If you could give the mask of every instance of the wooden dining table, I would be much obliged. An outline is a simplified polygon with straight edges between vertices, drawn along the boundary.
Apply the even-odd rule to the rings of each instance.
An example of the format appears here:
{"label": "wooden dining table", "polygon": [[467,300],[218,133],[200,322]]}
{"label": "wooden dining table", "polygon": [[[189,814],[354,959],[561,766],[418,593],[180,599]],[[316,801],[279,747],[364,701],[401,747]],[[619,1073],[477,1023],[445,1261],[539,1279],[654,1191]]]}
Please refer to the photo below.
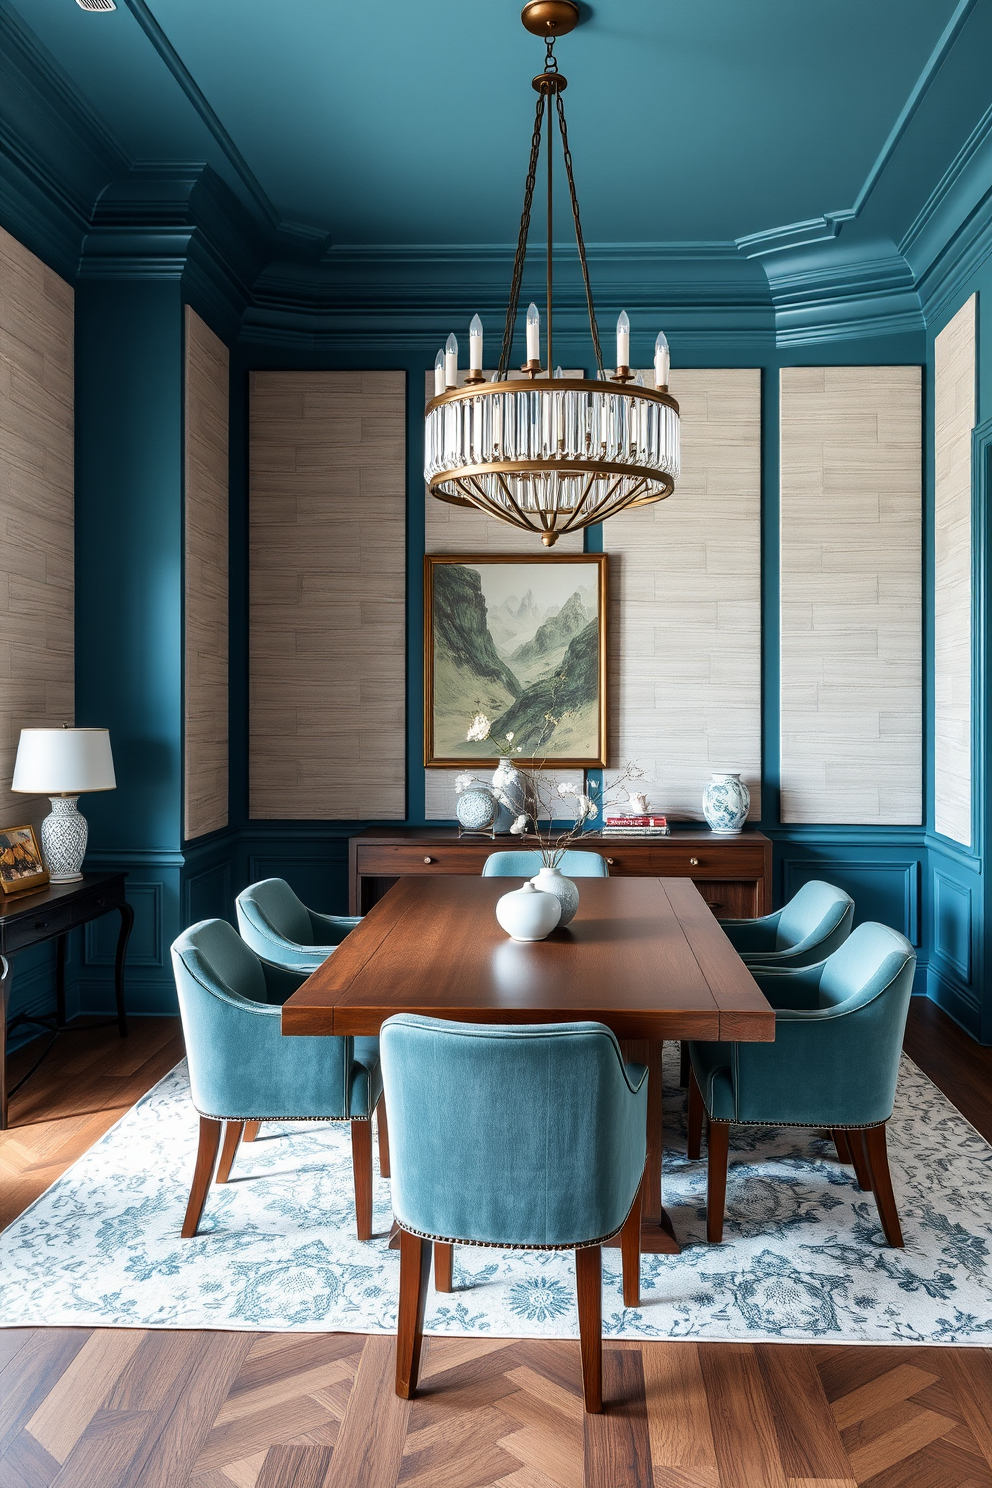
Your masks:
{"label": "wooden dining table", "polygon": [[511,941],[495,920],[495,904],[517,881],[476,876],[449,876],[435,879],[401,878],[282,1007],[282,1030],[285,1035],[376,1035],[385,1019],[400,1012],[476,1023],[525,1024],[595,1020],[613,1029],[627,1057],[649,1067],[647,1157],[643,1204],[642,1250],[678,1254],[679,1244],[662,1202],[662,1053],[664,1040],[773,1041],[775,1014],[693,883],[685,878],[618,877],[581,879],[579,909],[571,924],[537,943]]}

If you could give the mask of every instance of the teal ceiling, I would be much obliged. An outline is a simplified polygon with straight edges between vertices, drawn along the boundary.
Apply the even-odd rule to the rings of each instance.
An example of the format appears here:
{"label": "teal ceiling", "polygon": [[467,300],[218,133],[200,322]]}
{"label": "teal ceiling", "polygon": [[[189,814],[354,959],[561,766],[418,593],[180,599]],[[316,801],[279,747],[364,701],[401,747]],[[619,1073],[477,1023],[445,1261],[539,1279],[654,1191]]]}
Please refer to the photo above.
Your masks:
{"label": "teal ceiling", "polygon": [[[270,217],[316,229],[336,244],[505,244],[515,236],[534,101],[529,79],[541,66],[543,45],[522,30],[513,0],[189,0],[120,0],[113,14],[88,14],[69,0],[5,0],[53,57],[133,162],[208,160],[256,212],[271,204]],[[948,0],[594,0],[587,22],[558,44],[586,235],[593,243],[723,242],[852,207],[959,4]],[[897,240],[989,103],[992,4],[979,0],[965,24],[972,34],[952,52],[910,125],[879,198],[886,219],[877,228]]]}

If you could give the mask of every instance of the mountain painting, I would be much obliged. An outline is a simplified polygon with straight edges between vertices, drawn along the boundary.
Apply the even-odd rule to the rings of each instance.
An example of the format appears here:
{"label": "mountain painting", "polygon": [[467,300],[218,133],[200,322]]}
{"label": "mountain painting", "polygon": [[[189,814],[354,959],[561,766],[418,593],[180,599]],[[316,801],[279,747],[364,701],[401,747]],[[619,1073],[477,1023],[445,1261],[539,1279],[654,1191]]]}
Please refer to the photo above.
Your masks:
{"label": "mountain painting", "polygon": [[497,763],[491,741],[469,742],[465,736],[474,717],[482,712],[492,721],[491,735],[500,740],[513,733],[512,747],[518,763],[597,767],[605,762],[606,556],[542,557],[429,557],[425,560],[426,634],[425,762],[429,765],[455,765],[470,761]]}

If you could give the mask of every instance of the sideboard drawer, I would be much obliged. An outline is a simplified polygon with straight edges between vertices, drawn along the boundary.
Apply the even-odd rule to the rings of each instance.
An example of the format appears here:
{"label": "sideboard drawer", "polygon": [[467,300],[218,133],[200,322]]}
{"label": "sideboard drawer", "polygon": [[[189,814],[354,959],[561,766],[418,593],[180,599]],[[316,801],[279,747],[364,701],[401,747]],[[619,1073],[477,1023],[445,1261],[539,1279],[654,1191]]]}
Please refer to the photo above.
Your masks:
{"label": "sideboard drawer", "polygon": [[358,872],[364,875],[379,876],[411,876],[435,874],[454,874],[473,875],[481,873],[486,858],[500,849],[488,841],[481,843],[463,839],[452,843],[427,843],[423,845],[389,844],[362,845],[357,858]]}

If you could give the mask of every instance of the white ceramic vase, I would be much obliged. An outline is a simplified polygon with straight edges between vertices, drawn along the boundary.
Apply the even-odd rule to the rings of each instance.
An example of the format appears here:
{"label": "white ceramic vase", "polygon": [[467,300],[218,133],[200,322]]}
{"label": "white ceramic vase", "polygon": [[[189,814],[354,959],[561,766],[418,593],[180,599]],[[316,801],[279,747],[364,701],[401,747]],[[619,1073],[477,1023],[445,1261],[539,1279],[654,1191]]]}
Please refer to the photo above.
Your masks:
{"label": "white ceramic vase", "polygon": [[561,914],[558,922],[559,928],[565,926],[573,919],[579,904],[579,891],[575,882],[562,874],[557,867],[543,866],[537,875],[530,880],[536,889],[542,892],[554,895],[561,905]]}
{"label": "white ceramic vase", "polygon": [[749,810],[750,798],[748,789],[742,780],[739,772],[716,772],[712,777],[703,792],[703,811],[705,820],[716,835],[738,835],[741,831]]}
{"label": "white ceramic vase", "polygon": [[511,938],[518,941],[541,941],[558,925],[561,915],[561,905],[558,899],[552,894],[537,890],[531,882],[526,882],[522,888],[503,895],[497,902],[495,911],[498,922]]}

